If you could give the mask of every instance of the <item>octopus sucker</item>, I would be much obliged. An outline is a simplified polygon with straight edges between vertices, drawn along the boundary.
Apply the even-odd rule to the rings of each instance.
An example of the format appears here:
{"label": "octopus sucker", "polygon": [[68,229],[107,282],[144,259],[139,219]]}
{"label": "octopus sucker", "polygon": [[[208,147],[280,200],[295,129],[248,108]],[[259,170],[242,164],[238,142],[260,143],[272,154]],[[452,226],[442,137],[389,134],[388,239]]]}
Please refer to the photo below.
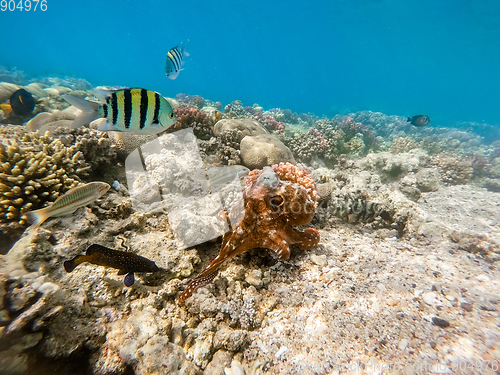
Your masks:
{"label": "octopus sucker", "polygon": [[250,172],[245,181],[244,198],[245,212],[243,220],[234,228],[224,235],[221,250],[217,257],[195,278],[188,285],[178,300],[181,304],[194,293],[196,289],[213,281],[220,266],[228,259],[254,248],[268,249],[276,253],[281,260],[287,260],[290,255],[290,244],[296,244],[303,250],[311,249],[319,243],[320,239],[319,232],[313,228],[307,228],[302,231],[293,228],[293,226],[305,225],[311,221],[315,213],[319,198],[314,181],[311,177],[309,170],[297,167],[289,163],[281,163],[270,167],[265,167],[261,170],[254,170]]}

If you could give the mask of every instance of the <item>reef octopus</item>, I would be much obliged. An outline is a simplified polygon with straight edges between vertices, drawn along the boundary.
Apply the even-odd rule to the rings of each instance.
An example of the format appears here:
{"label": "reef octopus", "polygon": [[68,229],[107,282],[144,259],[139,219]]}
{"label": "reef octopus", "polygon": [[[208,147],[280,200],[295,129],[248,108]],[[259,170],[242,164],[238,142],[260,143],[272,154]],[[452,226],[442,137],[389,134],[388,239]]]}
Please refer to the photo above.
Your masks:
{"label": "reef octopus", "polygon": [[215,259],[194,279],[189,284],[178,300],[182,303],[193,294],[196,289],[209,283],[214,279],[221,264],[232,257],[254,248],[262,248],[274,251],[280,260],[287,260],[290,255],[290,244],[296,244],[302,249],[310,249],[317,245],[321,239],[317,229],[307,228],[301,231],[292,227],[307,224],[312,220],[319,198],[315,184],[307,169],[299,168],[289,163],[281,163],[270,167],[265,167],[261,170],[254,170],[250,172],[245,181],[245,188],[243,192],[245,211],[242,221],[223,236],[221,251]]}

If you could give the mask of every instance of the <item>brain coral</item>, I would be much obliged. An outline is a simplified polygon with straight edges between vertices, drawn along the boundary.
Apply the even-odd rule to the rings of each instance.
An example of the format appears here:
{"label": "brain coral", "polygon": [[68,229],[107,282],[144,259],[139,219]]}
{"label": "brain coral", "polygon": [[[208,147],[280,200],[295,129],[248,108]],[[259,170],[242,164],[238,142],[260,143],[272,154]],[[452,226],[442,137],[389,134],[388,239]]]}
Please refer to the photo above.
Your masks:
{"label": "brain coral", "polygon": [[53,139],[49,136],[36,133],[26,133],[21,130],[16,132],[0,128],[3,143],[0,143],[0,228],[3,233],[22,228],[26,223],[22,216],[25,212],[42,207],[44,203],[53,201],[68,190],[77,185],[81,178],[89,173],[90,167],[86,163],[82,152],[78,151],[76,146],[67,147],[58,139]]}
{"label": "brain coral", "polygon": [[260,134],[253,136],[245,136],[242,140],[240,144],[241,158],[244,165],[251,169],[255,169],[262,168],[267,165],[276,164],[282,162],[289,162],[296,163],[293,155],[289,148],[285,145],[276,137],[270,134]]}

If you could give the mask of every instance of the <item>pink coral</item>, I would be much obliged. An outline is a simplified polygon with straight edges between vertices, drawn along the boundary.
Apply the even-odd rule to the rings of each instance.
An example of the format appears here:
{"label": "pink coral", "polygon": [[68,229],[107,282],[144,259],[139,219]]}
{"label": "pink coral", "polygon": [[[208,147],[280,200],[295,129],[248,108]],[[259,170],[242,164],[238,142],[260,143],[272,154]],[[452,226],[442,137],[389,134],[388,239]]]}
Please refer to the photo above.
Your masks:
{"label": "pink coral", "polygon": [[174,110],[177,118],[177,122],[170,128],[168,132],[176,131],[184,128],[192,127],[195,134],[198,138],[205,139],[209,139],[212,134],[212,128],[214,124],[213,119],[209,117],[206,113],[195,108],[185,107],[181,107]]}
{"label": "pink coral", "polygon": [[252,117],[263,125],[270,130],[279,131],[284,131],[285,127],[285,123],[277,121],[275,118],[270,115],[263,115],[263,114],[259,112],[254,112],[256,113],[253,113]]}
{"label": "pink coral", "polygon": [[312,220],[319,198],[314,181],[311,177],[309,171],[295,166],[289,163],[282,163],[269,167],[265,167],[261,170],[252,170],[245,180],[246,187],[244,191],[245,215],[241,223],[224,236],[220,253],[196,278],[192,280],[185,291],[179,298],[179,302],[183,302],[192,295],[197,288],[207,284],[215,278],[218,268],[227,260],[252,248],[265,248],[274,251],[280,259],[285,260],[290,257],[290,244],[296,244],[303,249],[309,249],[317,245],[320,239],[318,231],[312,228],[307,228],[302,231],[293,228],[292,226],[307,224]]}

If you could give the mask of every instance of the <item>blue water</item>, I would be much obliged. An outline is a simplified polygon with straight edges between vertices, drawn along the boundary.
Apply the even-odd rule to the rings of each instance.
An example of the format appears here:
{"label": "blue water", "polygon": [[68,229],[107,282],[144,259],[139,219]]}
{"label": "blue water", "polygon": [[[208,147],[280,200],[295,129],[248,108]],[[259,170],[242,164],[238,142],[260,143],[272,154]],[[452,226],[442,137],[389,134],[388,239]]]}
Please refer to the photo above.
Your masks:
{"label": "blue water", "polygon": [[[164,96],[174,96],[178,93],[196,94],[226,104],[238,98],[248,105],[256,102],[265,108],[278,107],[330,116],[336,113],[366,109],[399,115],[429,114],[436,125],[465,121],[499,123],[498,107],[500,80],[500,0],[406,0],[264,1],[240,2],[209,1],[169,2],[156,0],[132,1],[74,1],[48,0],[46,12],[0,12],[0,23],[4,32],[0,55],[0,65],[19,68],[32,76],[67,75],[86,79],[95,85],[143,87],[161,92]],[[190,42],[184,70],[175,81],[165,78],[164,59],[169,48],[188,38]]]}

